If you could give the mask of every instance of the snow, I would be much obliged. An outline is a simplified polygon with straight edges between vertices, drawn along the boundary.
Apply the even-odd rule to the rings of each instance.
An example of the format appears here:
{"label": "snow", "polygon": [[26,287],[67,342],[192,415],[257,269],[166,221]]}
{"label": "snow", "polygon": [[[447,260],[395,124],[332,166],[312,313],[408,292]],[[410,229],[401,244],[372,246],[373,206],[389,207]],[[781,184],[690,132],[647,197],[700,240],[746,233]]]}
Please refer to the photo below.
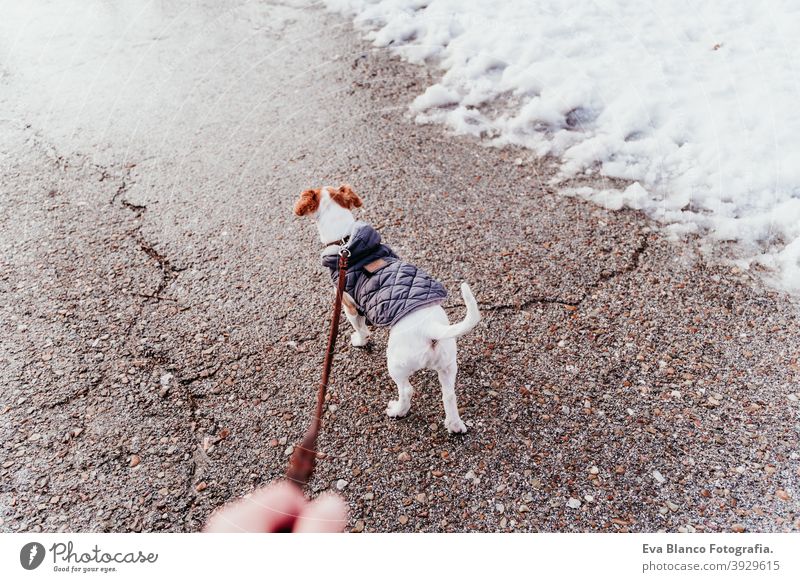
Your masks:
{"label": "snow", "polygon": [[672,233],[697,233],[716,248],[731,247],[742,265],[760,264],[772,270],[775,285],[800,293],[800,83],[797,33],[800,29],[800,3],[796,0],[711,0],[704,2],[634,0],[324,0],[329,8],[351,15],[376,46],[390,48],[409,62],[440,67],[442,78],[415,99],[410,108],[419,123],[444,123],[457,133],[483,137],[490,145],[519,145],[560,160],[559,180],[585,175],[622,178],[632,185],[622,190],[584,188],[567,192],[612,208],[633,207],[666,224]]}

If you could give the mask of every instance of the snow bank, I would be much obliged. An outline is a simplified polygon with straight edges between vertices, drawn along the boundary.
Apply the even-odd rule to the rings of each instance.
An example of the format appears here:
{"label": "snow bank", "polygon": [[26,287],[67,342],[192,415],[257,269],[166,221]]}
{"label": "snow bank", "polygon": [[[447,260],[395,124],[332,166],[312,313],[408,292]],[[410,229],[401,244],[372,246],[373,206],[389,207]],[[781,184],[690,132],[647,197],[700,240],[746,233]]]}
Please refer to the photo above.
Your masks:
{"label": "snow bank", "polygon": [[636,0],[324,0],[330,8],[352,15],[376,46],[390,47],[412,63],[437,65],[443,69],[443,77],[415,100],[411,107],[419,122],[443,122],[459,133],[481,136],[494,145],[515,144],[562,159],[560,178],[598,173],[639,183],[621,192],[583,190],[576,193],[613,208],[625,206],[641,209],[680,232],[697,232],[712,241],[736,241],[736,250],[746,263],[756,262],[773,269],[779,286],[800,292],[800,53],[796,36],[800,28],[800,3],[796,0],[710,0],[706,2]]}

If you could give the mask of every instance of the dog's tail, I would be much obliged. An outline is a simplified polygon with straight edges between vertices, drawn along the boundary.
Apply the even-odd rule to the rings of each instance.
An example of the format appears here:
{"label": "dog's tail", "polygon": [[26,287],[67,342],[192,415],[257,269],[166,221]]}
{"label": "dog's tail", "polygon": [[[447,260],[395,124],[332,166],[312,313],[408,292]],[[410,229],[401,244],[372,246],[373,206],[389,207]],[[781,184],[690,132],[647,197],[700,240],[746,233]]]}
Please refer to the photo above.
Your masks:
{"label": "dog's tail", "polygon": [[462,336],[472,330],[479,322],[481,318],[477,302],[468,284],[464,282],[461,285],[461,292],[466,305],[467,311],[466,317],[459,323],[448,325],[437,323],[433,326],[432,333],[432,338],[438,340]]}

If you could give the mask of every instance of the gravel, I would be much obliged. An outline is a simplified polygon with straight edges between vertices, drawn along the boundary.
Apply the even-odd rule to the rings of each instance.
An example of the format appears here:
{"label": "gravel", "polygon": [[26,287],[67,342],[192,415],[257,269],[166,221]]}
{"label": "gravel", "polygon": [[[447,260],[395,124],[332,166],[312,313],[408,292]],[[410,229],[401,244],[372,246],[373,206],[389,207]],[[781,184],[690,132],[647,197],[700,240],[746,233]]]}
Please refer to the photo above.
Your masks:
{"label": "gravel", "polygon": [[[7,74],[0,102],[7,114],[0,137],[2,205],[0,209],[0,319],[7,323],[0,350],[0,531],[197,531],[214,508],[284,474],[287,451],[301,438],[311,414],[326,337],[330,294],[311,223],[291,217],[293,199],[304,187],[350,182],[366,201],[361,216],[375,224],[396,251],[441,279],[452,293],[445,307],[453,319],[464,317],[457,283],[469,280],[482,308],[483,322],[459,343],[458,400],[468,434],[448,436],[435,376],[420,373],[409,417],[389,420],[383,410],[395,391],[385,369],[386,332],[376,332],[368,349],[351,348],[342,329],[311,496],[333,487],[351,507],[348,531],[783,531],[800,529],[798,439],[800,328],[796,303],[764,286],[754,274],[711,260],[690,241],[676,246],[636,211],[612,213],[561,195],[550,182],[554,163],[520,150],[491,148],[406,119],[405,107],[427,82],[427,74],[364,44],[349,26],[315,8],[267,5],[258,13],[185,3],[173,31],[144,52],[129,83],[125,54],[92,44],[109,62],[92,93],[104,98],[97,107],[71,111],[73,99],[55,100],[45,113],[28,105],[48,76]],[[66,53],[82,32],[67,31],[53,42]],[[173,60],[196,41],[204,44],[187,62]],[[121,34],[108,35],[122,45],[135,41]],[[589,176],[582,185],[609,186]]]}

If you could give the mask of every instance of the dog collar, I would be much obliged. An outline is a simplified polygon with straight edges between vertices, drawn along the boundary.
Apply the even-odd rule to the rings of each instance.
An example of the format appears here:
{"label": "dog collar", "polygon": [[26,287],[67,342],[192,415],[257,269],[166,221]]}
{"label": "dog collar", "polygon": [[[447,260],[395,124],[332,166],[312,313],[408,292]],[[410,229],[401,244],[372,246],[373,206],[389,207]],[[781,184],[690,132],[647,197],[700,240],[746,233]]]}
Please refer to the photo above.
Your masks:
{"label": "dog collar", "polygon": [[346,235],[340,239],[324,244],[324,248],[326,248],[335,245],[340,246],[344,246],[349,241],[350,237],[350,235]]}

